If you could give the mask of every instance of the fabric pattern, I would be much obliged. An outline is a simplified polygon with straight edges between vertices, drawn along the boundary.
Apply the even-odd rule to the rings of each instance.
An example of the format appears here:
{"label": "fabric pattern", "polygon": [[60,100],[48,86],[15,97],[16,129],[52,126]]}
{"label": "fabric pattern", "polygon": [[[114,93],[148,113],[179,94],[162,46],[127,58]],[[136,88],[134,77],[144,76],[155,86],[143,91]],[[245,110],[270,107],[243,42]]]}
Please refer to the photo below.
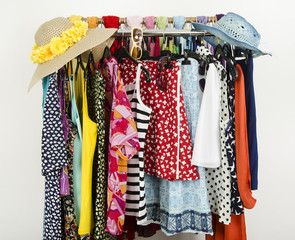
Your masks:
{"label": "fabric pattern", "polygon": [[127,162],[140,148],[138,136],[130,105],[126,93],[120,74],[117,61],[115,58],[112,57],[108,60],[104,60],[103,68],[107,69],[108,79],[107,84],[111,85],[111,87],[107,86],[107,90],[112,89],[113,93],[106,96],[111,96],[112,98],[107,100],[111,103],[112,109],[110,119],[109,146],[108,159],[108,181],[107,204],[107,223],[106,230],[113,235],[118,235],[122,234],[124,225],[127,181]]}
{"label": "fabric pattern", "polygon": [[[62,117],[63,131],[65,142],[66,144],[69,132],[70,127],[67,120],[65,104],[66,89],[65,80],[65,72],[64,68],[60,68],[58,72],[58,77],[57,82],[58,80],[58,89],[60,106]],[[68,171],[66,166],[64,166],[61,171],[60,191],[61,196],[62,195],[69,195],[70,193],[69,186]]]}
{"label": "fabric pattern", "polygon": [[[148,223],[157,223],[161,225],[161,230],[167,235],[174,235],[178,233],[196,233],[200,232],[212,234],[212,227],[211,222],[212,220],[208,200],[204,194],[206,191],[206,185],[205,178],[199,180],[185,181],[177,180],[173,181],[169,181],[165,179],[161,179],[151,175],[145,175],[146,192],[147,212]],[[203,169],[202,176],[206,175]],[[199,181],[202,181],[200,185]]]}
{"label": "fabric pattern", "polygon": [[137,216],[137,224],[140,225],[146,221],[147,219],[145,196],[144,173],[144,163],[143,159],[146,133],[149,125],[150,116],[152,109],[143,104],[140,95],[140,86],[141,64],[137,65],[137,73],[134,82],[125,86],[128,99],[129,100],[132,112],[137,129],[139,138],[140,149],[128,162],[127,184],[126,207],[126,215],[133,216]]}
{"label": "fabric pattern", "polygon": [[76,126],[72,123],[72,121],[68,119],[69,128],[69,132],[66,145],[67,149],[68,162],[67,166],[69,185],[69,195],[61,197],[62,203],[63,222],[64,230],[64,235],[66,240],[77,240],[78,238],[78,226],[77,226],[75,213],[74,206],[73,173],[73,161],[74,141],[75,139],[77,134],[77,130]]}
{"label": "fabric pattern", "polygon": [[87,91],[88,100],[89,116],[93,121],[97,123],[97,143],[95,152],[94,157],[94,165],[93,178],[95,189],[95,210],[95,219],[94,238],[98,240],[103,239],[107,239],[105,230],[106,226],[106,213],[107,181],[107,167],[105,157],[105,116],[104,112],[105,90],[105,81],[102,76],[100,72],[96,71],[94,75],[91,70],[87,69],[88,70],[87,74],[88,78]]}
{"label": "fabric pattern", "polygon": [[243,214],[244,212],[243,203],[242,203],[238,188],[237,178],[236,163],[236,156],[235,133],[235,88],[234,81],[228,73],[227,76],[228,96],[229,118],[229,122],[226,128],[226,151],[228,159],[230,169],[231,177],[231,213],[237,215]]}
{"label": "fabric pattern", "polygon": [[[221,101],[220,108],[220,124],[221,146],[221,163],[220,167],[211,169],[212,168],[206,168],[206,175],[208,195],[211,211],[219,216],[219,221],[222,223],[227,225],[230,224],[231,206],[231,178],[229,165],[227,156],[226,151],[226,132],[225,130],[228,124],[229,120],[228,100],[227,95],[227,80],[225,70],[221,64],[217,60],[215,63],[219,76],[220,80]],[[209,50],[202,46],[197,48],[197,53],[204,57],[210,55]]]}
{"label": "fabric pattern", "polygon": [[[151,114],[150,121],[146,137],[146,145],[144,152],[145,173],[158,176],[158,177],[173,180],[177,179],[182,180],[192,180],[199,179],[199,175],[195,166],[191,166],[190,161],[192,154],[192,147],[185,110],[184,106],[180,80],[180,68],[179,63],[172,61],[173,69],[169,69],[163,68],[160,79],[156,77],[160,75],[157,69],[158,61],[149,61],[141,63],[151,73],[151,82],[148,84],[142,76],[140,89],[143,103],[153,109]],[[136,75],[135,64],[128,59],[124,59],[124,63],[119,66],[121,70],[124,78],[134,79]],[[163,91],[158,88],[159,81],[167,81],[167,91]]]}
{"label": "fabric pattern", "polygon": [[[145,175],[145,186],[147,210],[147,215],[148,221],[145,223],[159,223],[163,231],[168,235],[173,235],[182,232],[193,232],[191,233],[201,232],[212,233],[211,222],[211,217],[210,208],[208,202],[205,174],[204,168],[201,175],[204,176],[197,181],[169,181],[165,179],[161,179],[150,175]],[[140,85],[140,92],[143,103],[152,107],[157,104],[154,97],[157,86],[155,82],[158,71],[156,70],[157,62],[150,61],[141,63],[150,71],[152,79],[152,83],[147,83],[143,77],[141,78]],[[125,84],[132,82],[136,75],[136,66],[124,58],[124,63],[120,65],[123,80]],[[191,121],[197,121],[198,110],[192,110]],[[200,101],[197,98],[202,96],[194,95],[196,102],[192,106],[192,107]],[[192,84],[198,84],[197,78],[193,77]],[[179,66],[176,62],[172,62],[174,67]],[[188,78],[192,77],[189,72],[187,72]],[[166,75],[170,76],[170,69]],[[150,122],[149,129],[153,123]],[[181,84],[186,80],[182,79]],[[191,74],[195,77],[195,72]],[[189,202],[189,199],[193,199],[194,200]],[[187,134],[189,137],[189,129]],[[146,154],[146,147],[144,150]]]}
{"label": "fabric pattern", "polygon": [[49,84],[44,105],[43,121],[41,150],[42,170],[42,175],[45,176],[45,202],[44,219],[43,240],[60,240],[62,235],[61,222],[61,206],[60,187],[59,185],[61,168],[67,164],[67,157],[63,132],[62,127],[61,111],[60,110],[57,86],[57,74],[55,72],[49,76]]}
{"label": "fabric pattern", "polygon": [[[168,181],[164,179],[159,179],[149,175],[145,176],[146,180],[146,193],[148,218],[149,222],[160,223],[162,231],[168,235],[173,235],[179,233],[203,233],[212,234],[211,218],[211,212],[208,200],[205,173],[205,169],[199,166],[198,169],[200,179],[192,181]],[[200,109],[200,105],[202,97],[202,92],[199,87],[199,81],[201,77],[198,73],[198,62],[194,59],[190,59],[192,65],[181,65],[181,84],[184,101],[185,110],[187,115],[189,129],[193,146],[198,121],[198,117]],[[178,60],[181,63],[183,59]]]}

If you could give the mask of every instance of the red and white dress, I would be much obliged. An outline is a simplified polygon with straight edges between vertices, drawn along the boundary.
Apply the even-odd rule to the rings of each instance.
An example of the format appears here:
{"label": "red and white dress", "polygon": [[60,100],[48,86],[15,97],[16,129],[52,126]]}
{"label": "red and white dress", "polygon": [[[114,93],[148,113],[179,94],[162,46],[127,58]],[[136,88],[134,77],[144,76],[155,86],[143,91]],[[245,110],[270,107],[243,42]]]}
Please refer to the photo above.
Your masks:
{"label": "red and white dress", "polygon": [[[145,173],[169,180],[194,180],[199,179],[197,168],[191,165],[192,151],[192,146],[181,88],[180,64],[172,60],[173,69],[166,69],[164,66],[161,74],[162,80],[166,85],[166,91],[160,90],[157,85],[159,71],[157,67],[158,61],[146,61],[141,63],[144,67],[148,69],[151,75],[151,83],[147,83],[141,73],[140,85],[141,97],[144,104],[152,108],[151,116],[148,129],[145,140],[144,157]],[[136,75],[137,66],[128,59],[124,59],[124,62],[118,66],[125,85],[133,81]]]}

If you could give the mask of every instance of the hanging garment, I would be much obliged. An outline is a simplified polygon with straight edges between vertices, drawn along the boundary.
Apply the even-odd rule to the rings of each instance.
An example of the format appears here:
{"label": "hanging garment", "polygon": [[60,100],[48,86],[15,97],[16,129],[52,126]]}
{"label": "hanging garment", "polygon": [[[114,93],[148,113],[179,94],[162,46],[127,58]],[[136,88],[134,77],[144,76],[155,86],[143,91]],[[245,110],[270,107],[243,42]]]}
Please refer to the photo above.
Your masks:
{"label": "hanging garment", "polygon": [[85,74],[82,74],[82,78],[84,81],[83,98],[83,127],[82,150],[82,163],[81,186],[81,208],[79,228],[79,234],[82,235],[89,234],[92,230],[94,226],[94,220],[92,202],[92,177],[93,159],[96,145],[97,137],[97,124],[90,119],[88,114],[87,91],[87,82],[83,79]]}
{"label": "hanging garment", "polygon": [[[181,29],[185,26],[186,20],[184,16],[174,16],[173,20],[174,28],[177,29]],[[176,37],[176,44],[179,49],[179,54],[184,54],[184,42],[186,40],[182,37]]]}
{"label": "hanging garment", "polygon": [[237,65],[238,78],[235,82],[235,126],[236,148],[236,158],[237,174],[238,186],[241,198],[245,208],[250,209],[254,207],[256,203],[256,199],[253,198],[251,188],[251,180],[249,162],[248,142],[247,133],[246,107],[245,98],[244,77],[240,65]]}
{"label": "hanging garment", "polygon": [[107,179],[107,168],[105,156],[105,116],[104,112],[105,96],[105,81],[99,71],[92,72],[91,68],[87,68],[87,86],[88,106],[89,118],[97,124],[97,142],[95,151],[94,155],[93,174],[93,186],[94,190],[93,192],[95,201],[94,206],[95,214],[95,218],[94,239],[107,239],[105,228],[106,228],[106,215]]}
{"label": "hanging garment", "polygon": [[229,118],[228,124],[226,128],[226,151],[230,169],[231,177],[231,213],[237,215],[244,213],[244,209],[239,192],[238,187],[237,177],[236,164],[236,153],[235,130],[235,83],[234,79],[230,76],[229,72],[231,72],[231,68],[236,66],[231,66],[227,63],[227,80],[228,90],[227,88],[228,96]]}
{"label": "hanging garment", "polygon": [[[228,99],[227,94],[227,80],[225,70],[221,64],[216,60],[215,65],[217,69],[220,81],[220,110],[219,108],[220,116],[221,156],[221,163],[220,167],[216,168],[206,168],[206,175],[208,195],[210,206],[212,213],[219,215],[219,222],[226,224],[230,224],[231,204],[231,178],[229,165],[226,152],[226,128],[229,121]],[[208,49],[202,46],[197,48],[197,53],[204,57],[211,55]]]}
{"label": "hanging garment", "polygon": [[87,17],[88,28],[90,29],[94,29],[97,28],[98,24],[98,17],[94,16],[95,17]]}
{"label": "hanging garment", "polygon": [[[67,120],[65,104],[65,72],[64,68],[60,68],[58,72],[58,87],[59,99],[62,117],[63,129],[64,136],[65,142],[66,144],[68,138],[69,130],[70,127]],[[62,195],[69,195],[69,181],[67,171],[67,166],[64,166],[61,171],[60,191],[61,196]]]}
{"label": "hanging garment", "polygon": [[[162,68],[161,75],[157,67],[159,61],[148,61],[141,64],[151,73],[151,82],[147,83],[144,79],[141,82],[141,96],[143,103],[153,109],[150,120],[149,127],[147,132],[144,153],[145,173],[155,175],[161,178],[172,180],[193,180],[200,179],[196,167],[190,164],[192,153],[192,147],[185,110],[183,100],[182,92],[180,84],[180,64],[172,60],[173,69]],[[123,59],[124,61],[120,67],[124,81],[132,81],[136,76],[135,64],[128,59]],[[166,90],[161,90],[157,87],[159,86]]]}
{"label": "hanging garment", "polygon": [[138,226],[137,228],[138,236],[141,237],[146,237],[144,238],[150,237],[156,234],[157,231],[161,230],[161,228],[159,224],[152,224],[154,223],[144,226]]}
{"label": "hanging garment", "polygon": [[47,91],[49,86],[49,75],[45,77],[42,80],[43,97],[42,100],[42,120],[44,117],[44,107],[47,95]]}
{"label": "hanging garment", "polygon": [[[167,28],[168,24],[168,17],[166,16],[158,16],[160,17],[156,17],[156,25],[158,29],[163,29]],[[159,40],[159,46],[161,50],[162,48],[162,46],[164,42],[164,38],[162,37],[158,38]],[[157,56],[159,55],[154,55]]]}
{"label": "hanging garment", "polygon": [[216,168],[220,166],[221,160],[220,137],[220,119],[219,115],[220,107],[220,79],[215,65],[211,63],[207,72],[206,79],[206,83],[203,95],[202,104],[200,108],[200,112],[195,137],[196,135],[194,149],[193,153],[192,164],[202,167],[212,168]]}
{"label": "hanging garment", "polygon": [[[67,164],[67,157],[62,126],[62,121],[57,86],[57,73],[49,74],[49,77],[44,78],[43,81],[49,81],[49,83],[46,95],[46,99],[44,103],[42,137],[41,151],[42,169],[42,175],[45,176],[45,200],[44,219],[43,240],[60,240],[62,236],[61,221],[61,206],[60,187],[59,185],[61,168]],[[43,84],[45,87],[47,84]]]}
{"label": "hanging garment", "polygon": [[144,183],[144,166],[143,155],[145,142],[145,138],[149,123],[151,113],[152,109],[143,104],[140,94],[140,85],[141,65],[140,63],[137,67],[136,77],[133,83],[126,85],[125,86],[126,91],[138,133],[140,149],[128,162],[127,184],[126,205],[126,215],[133,216],[137,216],[137,221],[139,225],[146,221],[146,209]]}
{"label": "hanging garment", "polygon": [[74,141],[73,162],[73,187],[74,195],[75,213],[77,225],[78,227],[79,225],[81,206],[81,180],[82,158],[82,129],[78,111],[76,103],[75,86],[76,81],[77,83],[77,79],[73,80],[73,76],[72,74],[69,78],[70,85],[71,89],[71,116],[73,124],[77,127],[77,133],[76,137]]}
{"label": "hanging garment", "polygon": [[74,205],[73,172],[73,157],[74,143],[77,133],[77,129],[70,119],[68,119],[69,128],[69,132],[66,145],[67,151],[68,162],[67,166],[69,185],[69,195],[61,197],[62,203],[63,222],[64,238],[62,239],[77,240],[78,238],[78,227],[75,214]]}
{"label": "hanging garment", "polygon": [[156,47],[154,42],[151,42],[149,46],[150,46],[150,54],[151,58],[153,56],[155,56],[155,47]]}
{"label": "hanging garment", "polygon": [[213,214],[213,218],[212,222],[214,233],[214,235],[212,236],[207,235],[206,240],[247,240],[246,233],[245,218],[244,214],[240,215],[231,215],[231,224],[227,225],[221,224],[218,220],[218,216],[217,216]]}
{"label": "hanging garment", "polygon": [[[102,19],[103,19],[104,27],[107,28],[115,28],[119,29],[120,23],[120,18],[117,16],[103,16]],[[116,54],[121,45],[121,40],[119,40],[115,39],[112,46],[111,45],[110,51],[112,55]]]}
{"label": "hanging garment", "polygon": [[[152,96],[150,96],[153,110],[146,138],[146,142],[147,146],[145,150],[145,154],[144,158],[145,164],[145,172],[159,177],[171,180],[193,180],[200,179],[196,168],[190,165],[190,161],[192,154],[192,146],[183,102],[183,98],[180,83],[180,67],[178,63],[172,61],[173,69],[167,69],[163,68],[162,73],[156,70],[156,66],[157,62],[154,62],[151,69],[148,68],[149,71],[154,73],[154,78],[152,78],[151,91],[144,90]],[[158,85],[157,81],[161,81],[164,79],[167,80],[166,92],[161,90],[156,86]],[[155,79],[157,75],[159,79]]]}
{"label": "hanging garment", "polygon": [[[125,220],[124,233],[126,233],[126,238],[123,237],[123,239],[134,240],[135,238],[135,234],[137,231],[137,235],[140,237],[146,237],[144,238],[150,237],[156,234],[157,231],[161,229],[160,225],[156,224],[150,224],[142,226],[141,225],[137,225],[136,218],[137,217],[131,216],[126,216]],[[118,240],[121,236],[123,235],[119,236],[118,235]]]}
{"label": "hanging garment", "polygon": [[247,117],[247,134],[248,138],[249,158],[250,165],[251,183],[251,190],[258,190],[258,148],[257,144],[256,121],[256,116],[255,97],[253,79],[253,59],[251,56],[248,60],[247,64],[245,60],[239,61],[237,62],[241,67],[243,71],[245,84],[245,90]]}
{"label": "hanging garment", "polygon": [[[159,179],[153,176],[146,175],[147,206],[148,218],[149,222],[160,223],[162,231],[168,235],[173,235],[179,233],[201,233],[213,234],[211,224],[211,212],[208,200],[205,175],[205,169],[199,166],[198,171],[200,176],[200,180],[188,181],[168,181],[164,179]],[[200,75],[198,73],[198,62],[194,59],[190,59],[192,65],[181,65],[181,84],[185,108],[187,115],[188,123],[191,135],[192,143],[194,144],[195,133],[198,120],[201,98],[202,98],[202,93],[199,86]],[[181,63],[183,59],[179,59],[179,63]]]}
{"label": "hanging garment", "polygon": [[[153,16],[146,16],[145,19],[145,25],[147,29],[154,29],[155,19],[155,17]],[[147,46],[148,45],[147,49],[150,53],[150,56],[154,56],[154,45],[155,45],[153,42],[152,46],[153,46],[151,49],[151,37],[148,37],[148,42]]]}
{"label": "hanging garment", "polygon": [[[206,185],[205,178],[199,180],[183,181],[179,180],[171,181],[165,179],[161,179],[155,176],[150,175],[146,175],[145,178],[146,193],[147,215],[148,220],[147,223],[155,223],[160,224],[162,231],[168,236],[180,233],[196,233],[200,232],[205,233],[212,234],[211,219],[212,221],[211,214],[206,194]],[[203,177],[205,172],[201,170]]]}
{"label": "hanging garment", "polygon": [[140,148],[138,136],[130,105],[126,93],[120,74],[117,61],[113,56],[108,60],[104,59],[102,67],[104,76],[107,80],[106,95],[111,106],[110,126],[109,131],[108,176],[107,210],[107,222],[106,231],[114,235],[118,235],[122,234],[124,225],[126,196],[127,170],[127,161],[132,158]]}

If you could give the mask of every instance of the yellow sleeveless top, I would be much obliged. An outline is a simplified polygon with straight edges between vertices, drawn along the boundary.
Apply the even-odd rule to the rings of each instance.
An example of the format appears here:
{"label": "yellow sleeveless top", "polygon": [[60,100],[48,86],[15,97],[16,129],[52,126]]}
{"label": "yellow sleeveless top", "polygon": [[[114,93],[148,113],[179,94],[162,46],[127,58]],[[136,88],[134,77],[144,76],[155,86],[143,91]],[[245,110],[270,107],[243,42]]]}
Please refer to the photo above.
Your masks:
{"label": "yellow sleeveless top", "polygon": [[[93,161],[96,144],[97,138],[97,124],[90,119],[88,114],[87,93],[87,80],[84,84],[83,95],[83,104],[82,102],[83,110],[83,125],[82,148],[82,162],[81,185],[81,209],[79,227],[78,231],[79,235],[89,234],[92,230],[94,226],[94,219],[92,205],[92,175]],[[82,78],[84,81],[84,74],[82,74]]]}

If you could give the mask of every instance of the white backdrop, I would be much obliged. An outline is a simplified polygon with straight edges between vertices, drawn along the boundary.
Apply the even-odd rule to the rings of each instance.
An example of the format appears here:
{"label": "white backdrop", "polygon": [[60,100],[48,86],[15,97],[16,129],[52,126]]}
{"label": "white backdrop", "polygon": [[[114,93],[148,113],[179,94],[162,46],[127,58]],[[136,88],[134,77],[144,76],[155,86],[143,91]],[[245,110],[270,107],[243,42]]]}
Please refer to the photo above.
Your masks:
{"label": "white backdrop", "polygon": [[[259,190],[254,193],[258,200],[256,207],[252,210],[246,212],[246,220],[248,240],[256,240],[295,239],[293,231],[295,222],[293,217],[295,213],[293,207],[295,195],[294,187],[295,181],[295,158],[294,154],[295,138],[295,96],[294,57],[295,53],[294,2],[290,0],[252,0],[242,1],[230,0],[216,1],[174,0],[122,1],[116,0],[104,1],[50,0],[46,1],[38,0],[14,0],[6,1],[2,0],[0,8],[1,28],[0,41],[1,55],[0,59],[1,79],[1,87],[0,102],[1,106],[0,129],[0,159],[1,163],[0,172],[0,238],[13,240],[24,239],[36,240],[42,238],[42,232],[44,188],[44,181],[41,175],[40,145],[41,133],[41,108],[42,88],[40,82],[28,93],[27,88],[36,66],[29,61],[29,57],[34,41],[34,35],[38,27],[46,21],[58,16],[66,17],[73,14],[87,16],[117,15],[122,17],[135,15],[146,16],[173,16],[180,15],[189,16],[212,15],[231,11],[241,15],[254,25],[262,37],[260,47],[273,53],[273,57],[265,56],[254,60],[254,76],[257,108],[259,156]],[[191,235],[180,235],[169,239],[197,239]],[[167,239],[163,234],[149,239]]]}

